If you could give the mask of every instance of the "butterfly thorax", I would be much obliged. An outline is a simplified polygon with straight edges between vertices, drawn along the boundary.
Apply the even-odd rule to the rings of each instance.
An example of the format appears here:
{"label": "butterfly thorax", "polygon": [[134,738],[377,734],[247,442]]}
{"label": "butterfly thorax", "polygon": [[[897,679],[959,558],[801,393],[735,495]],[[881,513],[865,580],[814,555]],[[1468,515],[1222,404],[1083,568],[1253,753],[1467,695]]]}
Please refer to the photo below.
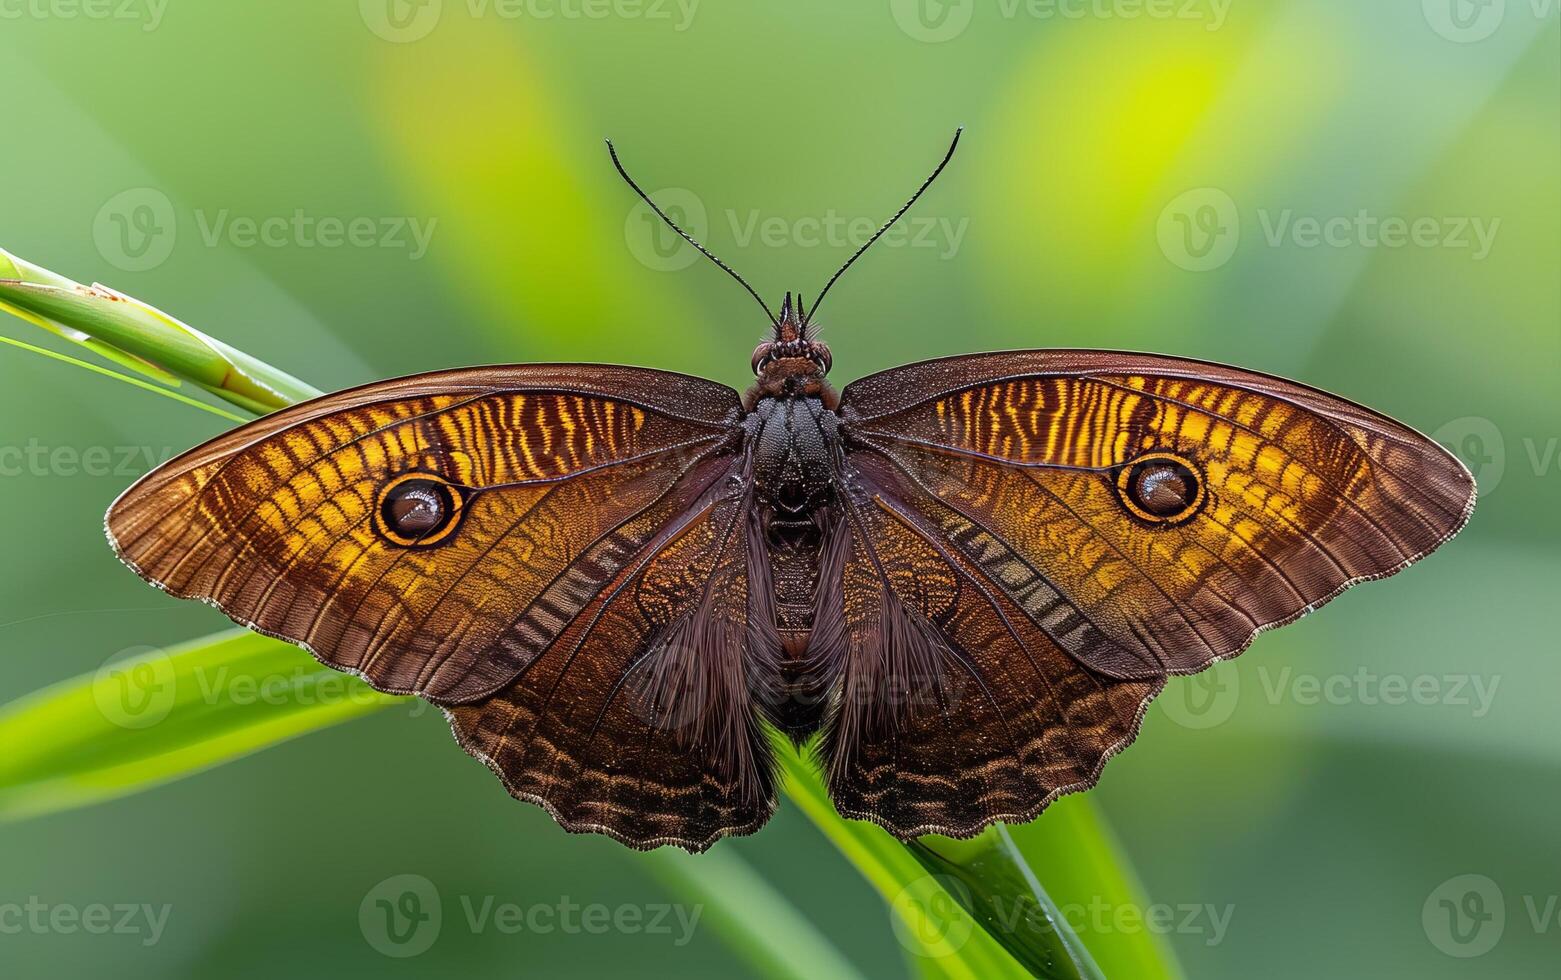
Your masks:
{"label": "butterfly thorax", "polygon": [[[772,554],[805,554],[815,558],[827,524],[837,484],[836,467],[839,440],[838,417],[816,397],[761,399],[749,418],[754,483],[759,523]],[[795,604],[798,617],[811,610],[812,593],[788,595],[777,578],[777,596],[788,610]]]}

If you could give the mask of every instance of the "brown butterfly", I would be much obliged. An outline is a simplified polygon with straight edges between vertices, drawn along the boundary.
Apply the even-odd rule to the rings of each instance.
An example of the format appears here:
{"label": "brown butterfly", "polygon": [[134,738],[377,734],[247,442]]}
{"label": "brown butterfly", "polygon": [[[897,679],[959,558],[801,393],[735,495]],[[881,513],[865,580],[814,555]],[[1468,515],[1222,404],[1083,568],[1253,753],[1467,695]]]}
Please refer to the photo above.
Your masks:
{"label": "brown butterfly", "polygon": [[[817,751],[839,812],[878,823],[899,837],[973,834],[995,821],[1029,821],[1059,795],[1094,786],[1107,759],[1133,741],[1147,705],[1172,675],[1193,673],[1242,652],[1259,632],[1294,620],[1357,582],[1389,576],[1432,551],[1465,524],[1476,498],[1472,477],[1450,453],[1403,424],[1314,388],[1232,367],[1166,356],[1087,350],[1028,350],[931,360],[868,376],[836,392],[825,378],[832,361],[801,302],[787,299],[751,361],[757,380],[747,394],[698,378],[632,367],[551,364],[454,369],[372,384],[316,399],[244,426],[172,460],[131,487],[107,512],[107,535],[123,560],[151,583],[178,596],[203,599],[252,629],[293,642],[384,692],[417,694],[445,709],[461,747],[490,766],[513,796],[543,806],[566,830],[602,832],[638,849],[670,843],[695,851],[762,826],[776,807],[775,776],[766,723],[799,743],[821,730]],[[950,151],[901,210],[849,259],[818,297],[924,192],[955,152]],[[758,297],[745,281],[678,228],[624,172],[625,179],[666,222]]]}

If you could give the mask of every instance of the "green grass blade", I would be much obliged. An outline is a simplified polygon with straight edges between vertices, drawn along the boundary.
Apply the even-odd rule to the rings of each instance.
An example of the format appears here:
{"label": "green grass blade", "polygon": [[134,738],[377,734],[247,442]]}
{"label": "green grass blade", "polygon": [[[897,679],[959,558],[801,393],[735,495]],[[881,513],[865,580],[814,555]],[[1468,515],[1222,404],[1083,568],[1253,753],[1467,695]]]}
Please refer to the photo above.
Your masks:
{"label": "green grass blade", "polygon": [[131,365],[166,382],[172,376],[189,380],[220,397],[255,414],[263,414],[321,393],[294,377],[210,337],[142,301],[100,285],[84,286],[0,251],[0,287],[0,308],[70,339],[76,340],[123,365]]}
{"label": "green grass blade", "polygon": [[0,335],[0,342],[24,350],[115,379],[235,422],[247,421],[244,417],[138,378],[78,359],[70,356],[5,336]]}
{"label": "green grass blade", "polygon": [[949,891],[949,878],[930,873],[905,846],[871,823],[847,820],[837,814],[817,769],[782,739],[776,739],[777,756],[784,777],[783,790],[882,895],[890,907],[896,934],[926,975],[949,977],[958,980],[997,980],[1004,977],[1027,977],[1031,974],[1008,954]]}
{"label": "green grass blade", "polygon": [[926,870],[960,884],[949,890],[985,930],[1034,975],[1049,980],[1105,980],[1102,974],[1003,827],[998,825],[967,841],[927,836],[908,846]]}
{"label": "green grass blade", "polygon": [[343,722],[406,700],[376,692],[355,677],[327,669],[294,646],[246,631],[234,630],[165,651],[152,651],[106,664],[98,672],[58,683],[0,708],[0,818],[29,817],[111,799],[183,777],[301,735]]}
{"label": "green grass blade", "polygon": [[[41,328],[87,348],[105,359],[171,387],[178,387],[181,383],[178,377],[142,359],[126,353],[67,325],[46,318],[0,300],[0,310],[8,312]],[[0,248],[0,280],[12,280],[73,289],[78,284],[69,279],[28,262]]]}
{"label": "green grass blade", "polygon": [[731,949],[738,953],[761,975],[789,980],[866,980],[856,967],[791,903],[733,851],[719,848],[698,856],[663,847],[647,855],[647,866],[652,874],[679,893],[693,898],[703,905],[702,921],[719,931]]}
{"label": "green grass blade", "polygon": [[261,366],[257,360],[241,354],[145,304],[101,286],[63,287],[0,279],[0,302],[46,320],[67,325],[119,350],[151,362],[173,374],[192,381],[224,399],[259,415],[313,396],[320,392],[282,372]]}
{"label": "green grass blade", "polygon": [[[1128,863],[1121,858],[1122,849],[1096,806],[1087,795],[1074,795],[1057,800],[1039,820],[1005,829],[1027,866],[1038,870],[1055,905],[1081,918],[1086,910],[1102,908],[1132,913],[1136,918],[1147,919],[1149,905],[1142,886]],[[1164,934],[1148,928],[1114,930],[1108,935],[1084,935],[1085,942],[1102,972],[1108,977],[1132,977],[1141,980],[1183,980],[1184,975]]]}

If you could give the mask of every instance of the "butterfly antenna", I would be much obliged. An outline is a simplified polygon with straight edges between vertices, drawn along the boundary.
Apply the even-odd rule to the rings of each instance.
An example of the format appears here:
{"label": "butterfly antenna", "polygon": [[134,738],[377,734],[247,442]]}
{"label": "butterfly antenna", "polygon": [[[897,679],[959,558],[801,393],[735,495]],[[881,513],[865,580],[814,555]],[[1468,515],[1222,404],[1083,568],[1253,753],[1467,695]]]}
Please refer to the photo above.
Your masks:
{"label": "butterfly antenna", "polygon": [[950,161],[957,147],[963,128],[958,127],[945,155],[939,164],[904,205],[885,223],[875,232],[869,240],[856,250],[830,279],[815,299],[809,317],[815,313],[832,286],[856,260],[898,221],[930,186],[941,173]]}
{"label": "butterfly antenna", "polygon": [[628,173],[620,160],[615,148],[609,138],[606,142],[613,163],[618,172],[639,197],[671,228],[684,240],[737,281],[749,293],[765,312],[772,324],[779,323],[778,319],[759,295],[740,274],[688,234],[664,211],[651,198],[635,181]]}

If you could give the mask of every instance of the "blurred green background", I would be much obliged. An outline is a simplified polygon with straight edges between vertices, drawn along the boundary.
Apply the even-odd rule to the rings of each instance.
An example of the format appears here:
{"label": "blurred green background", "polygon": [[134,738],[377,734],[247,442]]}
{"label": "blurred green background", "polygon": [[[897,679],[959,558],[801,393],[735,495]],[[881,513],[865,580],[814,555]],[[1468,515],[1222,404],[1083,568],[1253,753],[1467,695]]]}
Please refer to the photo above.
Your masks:
{"label": "blurred green background", "polygon": [[[1477,472],[1483,496],[1468,530],[1422,567],[1353,592],[1209,675],[1176,681],[1095,793],[1161,912],[1154,915],[1191,977],[1554,977],[1561,944],[1561,665],[1555,630],[1561,407],[1561,30],[1548,0],[892,0],[719,5],[688,0],[365,0],[361,3],[0,0],[0,247],[77,279],[112,284],[323,388],[467,363],[554,359],[619,361],[686,371],[741,385],[763,320],[741,291],[655,228],[610,168],[600,138],[613,136],[631,170],[766,294],[816,289],[857,242],[916,186],[959,123],[968,127],[960,156],[900,232],[859,264],[821,312],[839,380],[928,356],[1006,347],[1100,346],[1200,356],[1298,378],[1393,414],[1453,446]],[[436,713],[394,709],[137,797],[0,829],[0,972],[7,976],[181,976],[725,975],[745,969],[718,932],[471,928],[461,903],[646,907],[678,900],[641,856],[603,838],[567,836],[455,749]],[[222,430],[221,420],[28,354],[0,349],[1,702],[100,665],[124,649],[171,644],[227,625],[215,610],[162,597],[117,565],[99,530],[103,507],[148,465]],[[795,810],[786,804],[766,832],[718,846],[748,860],[870,976],[908,974],[882,901]],[[432,948],[412,960],[383,957],[359,928],[359,906],[387,877],[423,875],[443,897],[445,922]],[[27,904],[168,906],[159,936],[27,928]],[[1079,910],[1082,936],[1144,927],[1132,909]],[[0,332],[54,344],[26,322],[7,318]]]}

